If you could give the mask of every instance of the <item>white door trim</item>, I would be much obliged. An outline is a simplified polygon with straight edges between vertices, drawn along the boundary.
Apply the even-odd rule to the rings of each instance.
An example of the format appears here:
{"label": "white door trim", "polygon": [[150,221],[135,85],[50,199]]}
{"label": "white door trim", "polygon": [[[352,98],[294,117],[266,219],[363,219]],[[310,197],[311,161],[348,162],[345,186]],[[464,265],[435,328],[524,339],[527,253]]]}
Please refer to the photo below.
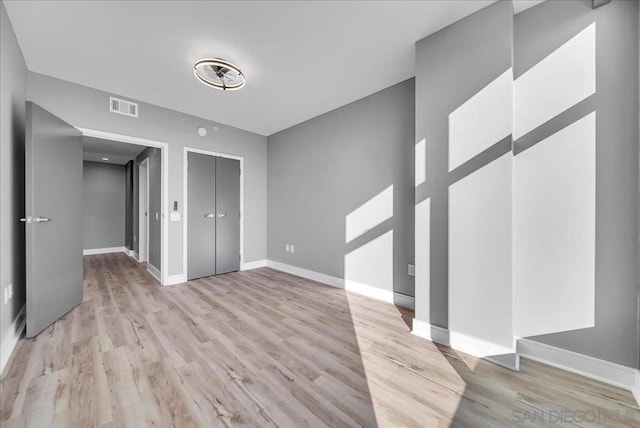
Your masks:
{"label": "white door trim", "polygon": [[168,153],[168,143],[136,137],[130,136],[104,131],[91,129],[75,126],[84,136],[104,139],[137,145],[158,148],[161,150],[161,211],[162,218],[161,225],[161,258],[160,281],[162,285],[167,285],[168,281],[168,209]]}
{"label": "white door trim", "polygon": [[183,270],[185,279],[189,277],[187,268],[188,260],[188,180],[188,153],[190,152],[231,159],[239,160],[240,164],[240,266],[242,266],[244,259],[244,221],[245,217],[244,208],[244,157],[189,147],[184,147],[183,152],[183,207],[184,211],[183,224]]}
{"label": "white door trim", "polygon": [[[146,158],[139,164],[138,183],[138,206],[139,204],[138,213],[138,236],[137,236],[139,251],[138,261],[141,262],[147,261],[148,253],[148,239],[147,216],[141,215],[142,211],[147,212],[148,200],[148,171],[147,167],[148,163],[148,158]],[[141,190],[144,189],[144,194]]]}

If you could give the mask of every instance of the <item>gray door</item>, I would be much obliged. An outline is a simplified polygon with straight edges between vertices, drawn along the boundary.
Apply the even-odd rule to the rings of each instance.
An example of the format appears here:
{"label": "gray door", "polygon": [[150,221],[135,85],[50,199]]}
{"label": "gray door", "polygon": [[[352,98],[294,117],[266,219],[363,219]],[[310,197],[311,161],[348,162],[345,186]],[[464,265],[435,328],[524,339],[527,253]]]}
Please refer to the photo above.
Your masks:
{"label": "gray door", "polygon": [[240,270],[240,161],[201,154],[188,152],[188,233],[187,276],[188,280]]}
{"label": "gray door", "polygon": [[27,337],[33,337],[83,301],[82,221],[83,164],[81,132],[35,104],[27,101],[25,153],[25,211],[27,216],[24,220],[26,229],[26,274],[27,294],[26,299]]}
{"label": "gray door", "polygon": [[216,273],[215,265],[216,249],[215,245],[216,223],[216,202],[215,198],[216,180],[216,157],[188,152],[188,238],[187,259],[188,263],[187,276],[189,280],[202,277],[211,276]]}
{"label": "gray door", "polygon": [[239,270],[240,262],[240,162],[236,160],[218,157],[216,161],[216,257],[216,275]]}

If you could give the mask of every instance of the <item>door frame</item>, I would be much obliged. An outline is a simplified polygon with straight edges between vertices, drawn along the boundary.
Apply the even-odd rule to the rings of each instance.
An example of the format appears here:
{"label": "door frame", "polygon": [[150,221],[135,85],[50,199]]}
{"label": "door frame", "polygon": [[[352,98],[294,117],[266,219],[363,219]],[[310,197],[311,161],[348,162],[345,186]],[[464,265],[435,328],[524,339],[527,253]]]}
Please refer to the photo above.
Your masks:
{"label": "door frame", "polygon": [[244,157],[240,156],[217,152],[190,147],[183,147],[183,208],[184,212],[183,225],[183,270],[186,279],[187,274],[188,256],[188,153],[195,153],[236,160],[240,161],[240,270],[243,270],[244,260],[244,221],[245,217],[244,212]]}
{"label": "door frame", "polygon": [[[141,215],[141,208],[144,207],[147,214],[148,212],[148,208],[149,196],[148,192],[149,184],[148,157],[139,163],[138,180],[138,228],[138,243],[139,249],[137,258],[139,262],[146,262],[148,259],[148,215],[144,216]],[[144,197],[140,189],[143,188],[142,183],[144,183]]]}
{"label": "door frame", "polygon": [[[168,285],[170,281],[168,273],[168,220],[168,176],[168,143],[104,131],[74,126],[85,136],[98,138],[149,147],[158,148],[161,150],[161,247],[161,265],[159,282],[163,285]],[[147,188],[147,199],[148,197],[148,186]],[[146,238],[148,243],[148,233]]]}

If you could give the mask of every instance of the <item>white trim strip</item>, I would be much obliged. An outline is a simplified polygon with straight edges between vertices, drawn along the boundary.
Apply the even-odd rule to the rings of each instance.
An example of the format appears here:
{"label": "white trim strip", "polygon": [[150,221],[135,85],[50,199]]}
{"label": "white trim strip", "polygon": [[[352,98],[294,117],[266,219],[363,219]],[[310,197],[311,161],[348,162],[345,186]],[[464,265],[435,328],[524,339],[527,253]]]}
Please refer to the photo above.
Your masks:
{"label": "white trim strip", "polygon": [[415,300],[413,297],[381,289],[364,284],[344,280],[344,279],[302,268],[271,260],[267,260],[267,266],[274,269],[339,288],[346,289],[346,291],[351,292],[389,303],[413,309],[415,305]]}
{"label": "white trim strip", "polygon": [[93,255],[102,254],[119,253],[121,252],[130,255],[130,250],[123,246],[121,247],[113,247],[101,248],[87,249],[83,249],[83,255]]}
{"label": "white trim strip", "polygon": [[640,370],[552,346],[527,339],[517,339],[517,351],[522,357],[548,365],[630,391],[631,391],[640,406]]}
{"label": "white trim strip", "polygon": [[3,337],[0,346],[0,374],[2,374],[8,363],[26,326],[26,305],[24,305],[19,312],[17,316],[13,321],[6,333]]}
{"label": "white trim strip", "polygon": [[344,280],[341,278],[331,276],[306,269],[294,266],[271,260],[267,260],[267,266],[272,268],[278,270],[298,276],[315,281],[339,288],[344,288]]}
{"label": "white trim strip", "polygon": [[268,260],[264,259],[263,260],[259,260],[245,263],[241,263],[240,268],[241,271],[249,270],[267,266],[267,261]]}
{"label": "white trim strip", "polygon": [[162,285],[160,269],[159,271],[155,266],[154,267],[151,263],[147,262],[147,271],[157,280],[158,280]]}
{"label": "white trim strip", "polygon": [[410,333],[417,336],[445,346],[449,346],[449,332],[447,329],[437,326],[431,324],[414,318],[412,323],[413,329]]}
{"label": "white trim strip", "polygon": [[183,283],[187,282],[186,274],[177,274],[175,275],[170,275],[167,280],[167,282],[165,285],[169,286]]}
{"label": "white trim strip", "polygon": [[450,346],[454,349],[479,358],[510,354],[514,354],[516,350],[511,348],[502,346],[483,340],[457,332],[449,330],[449,334]]}

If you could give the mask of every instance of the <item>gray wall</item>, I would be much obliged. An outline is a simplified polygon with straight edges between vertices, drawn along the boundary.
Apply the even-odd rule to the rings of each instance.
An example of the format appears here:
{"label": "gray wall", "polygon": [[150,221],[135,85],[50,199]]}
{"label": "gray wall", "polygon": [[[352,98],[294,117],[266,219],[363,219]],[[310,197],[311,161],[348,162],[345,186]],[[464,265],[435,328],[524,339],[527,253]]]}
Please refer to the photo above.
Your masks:
{"label": "gray wall", "polygon": [[25,303],[25,238],[24,227],[18,220],[24,216],[24,170],[25,104],[27,89],[27,68],[5,10],[4,4],[0,3],[0,176],[0,284],[2,293],[9,284],[13,284],[14,296],[7,306],[0,300],[0,343],[3,347],[7,332]]}
{"label": "gray wall", "polygon": [[[589,0],[559,2],[549,1],[516,15],[514,25],[514,73],[516,78],[592,22],[596,21],[596,96],[584,103],[588,109],[596,111],[596,253],[595,328],[538,336],[535,340],[580,353],[633,367],[639,366],[638,317],[638,137],[638,3],[634,1],[615,1],[594,10]],[[551,121],[545,125],[551,130],[556,124]],[[544,129],[535,132],[544,137]]]}
{"label": "gray wall", "polygon": [[85,161],[83,165],[83,217],[84,221],[83,234],[83,249],[89,249],[121,247],[125,245],[125,166]]}
{"label": "gray wall", "polygon": [[[266,194],[267,172],[266,137],[256,134],[142,102],[139,105],[139,115],[137,119],[108,112],[108,101],[109,93],[35,73],[28,72],[28,98],[72,125],[168,143],[168,200],[164,209],[168,213],[174,202],[178,200],[181,214],[183,211],[183,147],[191,147],[244,157],[244,262],[266,259]],[[181,274],[183,270],[183,222],[169,222],[168,271],[170,275]],[[198,126],[205,126],[209,132],[206,137],[198,137],[196,130]],[[219,132],[213,132],[213,125],[218,126]]]}
{"label": "gray wall", "polygon": [[[394,292],[414,296],[413,277],[407,276],[407,263],[413,263],[413,217],[414,81],[410,79],[365,98],[272,135],[268,137],[268,259],[344,278],[344,255],[393,228],[394,272]],[[345,245],[345,216],[391,185],[394,185],[393,218]],[[295,253],[284,252],[287,243],[295,245]]]}
{"label": "gray wall", "polygon": [[[134,190],[133,211],[133,233],[136,238],[133,249],[139,254],[139,240],[137,239],[139,231],[139,220],[140,210],[138,193],[139,179],[139,164],[148,158],[148,165],[149,185],[147,191],[149,203],[149,232],[147,237],[148,241],[149,254],[147,256],[147,261],[157,269],[161,269],[161,215],[160,211],[161,205],[161,160],[162,154],[160,149],[154,148],[147,148],[137,157],[134,163],[133,174],[133,186]],[[156,213],[158,213],[158,219],[156,219]]]}
{"label": "gray wall", "polygon": [[133,239],[133,220],[134,222],[133,213],[133,179],[134,161],[129,161],[125,166],[125,247],[131,250],[134,250]]}
{"label": "gray wall", "polygon": [[448,115],[488,84],[511,67],[511,50],[512,30],[510,25],[512,13],[511,2],[497,2],[417,42],[416,47],[416,101],[415,142],[426,139],[426,181],[415,189],[415,204],[431,197],[430,238],[430,320],[421,320],[443,328],[448,328],[449,252],[449,185],[477,170],[511,149],[511,142],[507,140],[498,143],[490,149],[476,156],[450,173],[448,167],[449,140],[448,129]]}

